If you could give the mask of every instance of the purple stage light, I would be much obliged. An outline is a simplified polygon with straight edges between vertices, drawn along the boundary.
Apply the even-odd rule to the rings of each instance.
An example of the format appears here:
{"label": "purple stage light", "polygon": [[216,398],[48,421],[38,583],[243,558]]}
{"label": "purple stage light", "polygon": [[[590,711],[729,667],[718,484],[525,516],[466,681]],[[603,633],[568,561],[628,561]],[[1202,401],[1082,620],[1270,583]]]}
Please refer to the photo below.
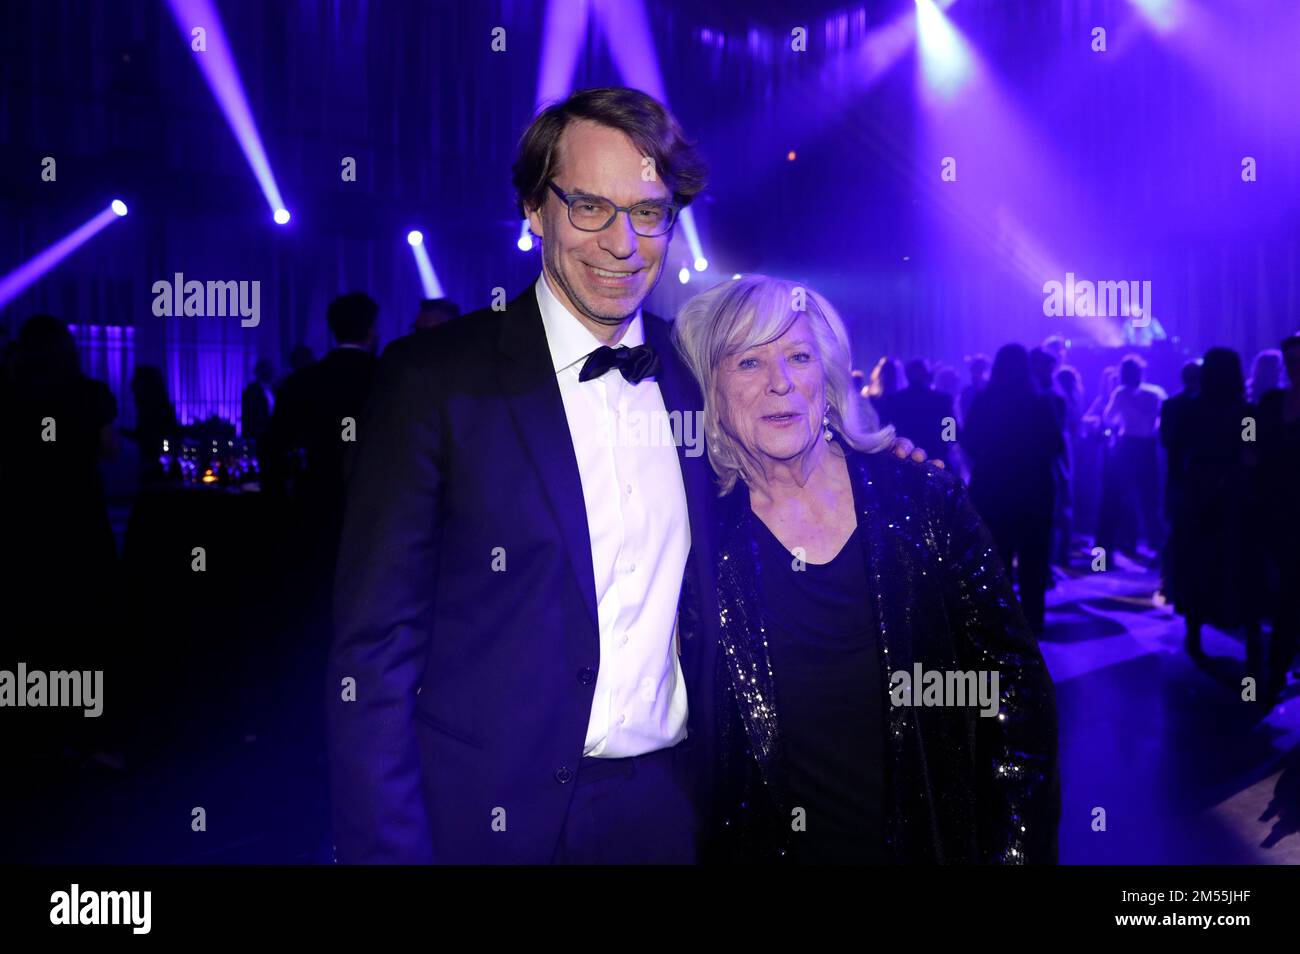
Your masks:
{"label": "purple stage light", "polygon": [[643,0],[591,0],[617,68],[628,85],[640,89],[666,104],[668,100],[657,58]]}
{"label": "purple stage light", "polygon": [[206,48],[201,52],[194,52],[194,57],[236,138],[274,215],[276,223],[282,225],[288,222],[289,216],[277,186],[239,78],[239,74],[218,14],[212,0],[167,0],[182,35],[187,43],[192,42],[192,31],[201,27],[204,31]]}
{"label": "purple stage light", "polygon": [[697,262],[703,261],[707,264],[694,220],[692,209],[688,207],[680,213],[678,220],[681,225],[683,234],[686,240],[692,259]]}
{"label": "purple stage light", "polygon": [[1130,0],[1167,50],[1177,55],[1208,91],[1231,97],[1230,108],[1248,129],[1250,137],[1287,142],[1293,150],[1300,137],[1294,96],[1282,92],[1300,87],[1300,57],[1294,56],[1294,38],[1300,35],[1300,4],[1280,2],[1255,4],[1248,10],[1230,12],[1210,4],[1175,3],[1158,0]]}
{"label": "purple stage light", "polygon": [[569,0],[549,0],[544,23],[537,89],[537,106],[563,98],[572,88],[579,52],[587,26],[588,12],[586,3]]}
{"label": "purple stage light", "polygon": [[917,28],[922,69],[930,89],[943,98],[949,98],[958,90],[971,73],[971,55],[966,43],[934,0],[916,0]]}
{"label": "purple stage light", "polygon": [[71,233],[20,266],[0,280],[0,307],[4,307],[97,233],[126,213],[126,207],[119,199]]}
{"label": "purple stage light", "polygon": [[1152,26],[1159,32],[1168,32],[1179,24],[1179,4],[1174,0],[1128,0],[1132,5],[1137,8]]}
{"label": "purple stage light", "polygon": [[517,240],[517,247],[524,252],[532,251],[534,244],[528,221],[525,219],[522,224],[520,234]]}
{"label": "purple stage light", "polygon": [[421,281],[423,291],[426,298],[440,298],[445,297],[441,286],[433,267],[421,232],[413,230],[406,237],[414,255]]}
{"label": "purple stage light", "polygon": [[678,276],[679,281],[682,285],[689,283],[691,277],[691,273],[689,268],[683,265],[679,271]]}

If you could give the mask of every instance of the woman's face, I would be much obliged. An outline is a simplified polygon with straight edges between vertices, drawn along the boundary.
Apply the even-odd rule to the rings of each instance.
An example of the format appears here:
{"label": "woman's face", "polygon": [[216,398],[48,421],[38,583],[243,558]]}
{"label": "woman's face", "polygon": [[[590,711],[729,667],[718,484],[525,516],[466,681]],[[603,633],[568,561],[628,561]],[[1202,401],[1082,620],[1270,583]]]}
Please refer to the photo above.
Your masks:
{"label": "woman's face", "polygon": [[806,452],[821,437],[825,403],[824,367],[818,357],[807,314],[802,312],[781,338],[723,358],[716,375],[723,426],[750,452],[765,461],[789,461]]}

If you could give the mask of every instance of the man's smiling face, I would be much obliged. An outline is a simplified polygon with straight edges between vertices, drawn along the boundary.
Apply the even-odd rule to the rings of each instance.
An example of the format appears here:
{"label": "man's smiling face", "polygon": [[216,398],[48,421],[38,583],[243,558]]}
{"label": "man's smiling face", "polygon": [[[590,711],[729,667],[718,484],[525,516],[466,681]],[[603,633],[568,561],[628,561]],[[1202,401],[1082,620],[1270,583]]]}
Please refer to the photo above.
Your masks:
{"label": "man's smiling face", "polygon": [[[606,338],[635,313],[661,276],[671,233],[655,237],[637,236],[626,213],[619,212],[611,225],[600,232],[585,232],[572,226],[565,203],[550,190],[540,208],[528,210],[532,232],[542,237],[544,268],[556,297],[598,337]],[[642,156],[626,133],[589,121],[574,121],[566,127],[557,144],[557,166],[553,181],[563,192],[602,196],[625,208],[646,200],[671,201],[671,192],[658,177],[644,180]]]}

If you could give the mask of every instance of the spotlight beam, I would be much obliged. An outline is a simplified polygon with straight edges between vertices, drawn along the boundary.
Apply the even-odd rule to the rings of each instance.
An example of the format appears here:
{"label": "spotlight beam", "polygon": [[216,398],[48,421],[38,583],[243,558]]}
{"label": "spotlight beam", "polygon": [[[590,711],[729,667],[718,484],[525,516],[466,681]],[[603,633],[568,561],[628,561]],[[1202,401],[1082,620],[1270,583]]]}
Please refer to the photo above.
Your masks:
{"label": "spotlight beam", "polygon": [[623,78],[631,85],[641,89],[663,103],[668,101],[644,5],[643,0],[594,0],[594,5],[616,67]]}
{"label": "spotlight beam", "polygon": [[571,89],[579,55],[579,51],[588,21],[587,3],[582,0],[549,0],[545,17],[539,69],[537,101],[538,106],[560,99]]}
{"label": "spotlight beam", "polygon": [[285,206],[274,177],[240,80],[239,73],[218,14],[211,0],[167,0],[179,28],[187,44],[191,41],[191,30],[201,26],[206,32],[206,51],[192,53],[239,144],[272,212],[283,210]]}
{"label": "spotlight beam", "polygon": [[691,206],[681,210],[678,220],[682,228],[683,235],[686,241],[693,262],[705,260]]}
{"label": "spotlight beam", "polygon": [[921,67],[930,88],[943,98],[950,98],[971,74],[972,58],[965,40],[957,31],[934,0],[916,0],[916,15]]}
{"label": "spotlight beam", "polygon": [[96,234],[121,216],[110,205],[72,232],[8,274],[0,280],[0,307],[4,307]]}
{"label": "spotlight beam", "polygon": [[413,242],[409,236],[407,240],[411,247],[416,263],[425,298],[445,298],[444,293],[433,267],[423,237],[417,242]]}

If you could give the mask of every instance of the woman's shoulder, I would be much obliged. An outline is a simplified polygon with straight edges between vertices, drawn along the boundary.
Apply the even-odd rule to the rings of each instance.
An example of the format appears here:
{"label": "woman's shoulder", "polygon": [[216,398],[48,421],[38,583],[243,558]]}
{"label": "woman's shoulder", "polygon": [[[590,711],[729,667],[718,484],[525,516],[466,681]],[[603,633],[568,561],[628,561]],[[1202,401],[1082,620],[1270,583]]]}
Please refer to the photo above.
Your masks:
{"label": "woman's shoulder", "polygon": [[877,491],[872,495],[879,507],[907,507],[909,499],[913,501],[941,502],[963,489],[964,485],[952,472],[929,461],[921,462],[899,457],[889,449],[869,453],[850,448],[845,455],[852,475],[867,487]]}

